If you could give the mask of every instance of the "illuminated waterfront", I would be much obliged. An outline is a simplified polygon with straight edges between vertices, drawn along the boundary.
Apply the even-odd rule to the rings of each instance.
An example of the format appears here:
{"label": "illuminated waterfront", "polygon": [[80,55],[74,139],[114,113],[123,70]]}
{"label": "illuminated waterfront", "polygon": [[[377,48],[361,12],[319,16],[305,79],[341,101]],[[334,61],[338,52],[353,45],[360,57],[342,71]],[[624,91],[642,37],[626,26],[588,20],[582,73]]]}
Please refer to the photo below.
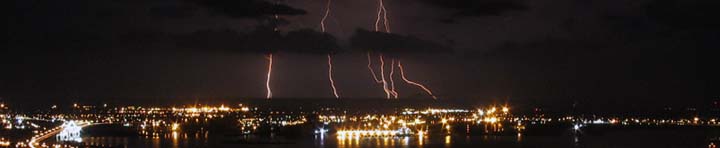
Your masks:
{"label": "illuminated waterfront", "polygon": [[82,147],[86,146],[107,147],[229,147],[240,146],[245,147],[286,146],[309,147],[471,147],[478,146],[501,147],[531,147],[535,145],[547,145],[556,147],[636,147],[669,145],[673,148],[685,145],[710,146],[717,144],[711,140],[715,136],[720,135],[718,118],[710,116],[691,116],[684,118],[668,118],[633,116],[623,116],[573,115],[553,116],[542,114],[515,114],[512,105],[484,105],[472,107],[400,107],[381,112],[346,109],[342,107],[311,106],[301,109],[296,108],[270,107],[245,103],[210,105],[197,104],[193,105],[143,107],[135,105],[118,106],[105,104],[95,105],[86,105],[75,103],[64,108],[54,104],[49,108],[54,111],[42,114],[2,114],[2,124],[4,133],[15,133],[0,135],[3,139],[0,144],[4,146],[31,147]]}
{"label": "illuminated waterfront", "polygon": [[123,137],[83,137],[83,143],[87,145],[102,146],[143,147],[269,147],[343,147],[347,148],[362,147],[475,147],[479,146],[486,147],[535,147],[539,145],[554,147],[617,147],[621,148],[640,147],[673,147],[696,146],[704,146],[703,134],[708,134],[705,129],[665,129],[656,131],[649,130],[616,131],[601,135],[582,137],[549,135],[517,136],[483,136],[451,135],[426,135],[422,138],[414,136],[400,137],[369,137],[347,138],[343,139],[334,137],[310,136],[291,139],[280,138],[274,139],[266,139],[253,136],[225,137],[210,136],[206,137],[202,135],[177,133],[161,134],[156,137],[139,136]]}

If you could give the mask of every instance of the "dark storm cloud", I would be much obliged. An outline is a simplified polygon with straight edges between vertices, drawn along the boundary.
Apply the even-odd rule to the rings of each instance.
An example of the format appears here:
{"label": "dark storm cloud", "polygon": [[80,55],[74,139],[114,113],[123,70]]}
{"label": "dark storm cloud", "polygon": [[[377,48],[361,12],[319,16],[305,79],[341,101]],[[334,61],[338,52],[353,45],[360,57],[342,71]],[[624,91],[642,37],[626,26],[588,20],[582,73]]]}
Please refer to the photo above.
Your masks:
{"label": "dark storm cloud", "polygon": [[335,53],[339,51],[339,46],[335,37],[327,33],[319,32],[315,30],[309,29],[300,29],[298,30],[290,31],[285,35],[284,40],[285,50],[289,52],[299,53],[314,54],[322,54]]}
{"label": "dark storm cloud", "polygon": [[[469,17],[488,16],[496,16],[500,15],[509,11],[519,11],[526,10],[529,8],[520,0],[420,0],[423,2],[435,6],[443,8],[451,9],[453,12],[454,17],[471,16]],[[452,22],[452,19],[447,19],[446,22]]]}
{"label": "dark storm cloud", "polygon": [[[191,40],[199,40],[201,45],[193,45],[216,49],[223,48],[227,49],[248,48],[257,52],[271,52],[267,50],[280,48],[271,46],[266,49],[265,44],[278,44],[273,37],[275,33],[266,29],[257,29],[249,34],[243,34],[242,39],[224,38],[222,33],[206,32],[210,30],[217,30],[222,22],[206,22],[207,20],[214,21],[226,21],[230,23],[244,23],[242,24],[227,24],[233,26],[252,24],[252,22],[237,22],[243,19],[258,19],[256,23],[267,25],[282,25],[291,23],[283,18],[270,20],[268,16],[275,14],[282,15],[302,15],[306,11],[281,4],[274,4],[270,2],[261,0],[171,0],[147,1],[84,0],[52,1],[49,0],[27,1],[15,0],[9,14],[8,33],[11,38],[8,42],[11,50],[24,51],[72,51],[120,49],[157,50],[159,45],[166,49],[173,49],[173,43],[181,42],[172,39]],[[205,36],[206,39],[192,39],[192,36]],[[215,14],[220,14],[219,17],[208,15],[206,10]],[[227,40],[240,41],[245,42],[238,42],[226,43]],[[188,32],[196,32],[195,34],[183,35]],[[243,30],[243,28],[234,28],[231,30]],[[194,46],[183,43],[186,47]],[[179,38],[170,38],[174,36]]]}
{"label": "dark storm cloud", "polygon": [[370,31],[362,29],[357,29],[354,35],[350,38],[351,46],[356,49],[379,52],[384,53],[447,53],[452,51],[450,48],[434,42],[420,39],[416,37],[410,36],[405,36],[396,34],[379,32]]}
{"label": "dark storm cloud", "polygon": [[166,34],[155,27],[165,23],[163,17],[179,17],[192,12],[180,12],[173,10],[160,10],[151,8],[159,7],[180,5],[178,1],[126,1],[104,0],[78,0],[56,1],[49,0],[27,1],[17,0],[13,8],[8,25],[8,33],[12,39],[8,41],[12,50],[59,51],[86,50],[105,50],[109,48],[134,47],[145,45],[157,44],[166,40]]}
{"label": "dark storm cloud", "polygon": [[[674,98],[700,98],[706,90],[703,84],[704,80],[698,77],[699,73],[697,69],[699,55],[695,55],[696,49],[687,49],[687,45],[695,41],[671,37],[662,39],[619,43],[592,41],[566,40],[550,40],[527,43],[507,43],[486,54],[482,57],[473,57],[493,61],[504,61],[504,67],[508,76],[514,78],[505,83],[522,86],[521,88],[512,88],[514,93],[538,97],[549,96],[569,97],[608,100],[621,100],[626,102],[667,104]],[[599,106],[609,102],[596,101]],[[682,103],[701,103],[699,102],[688,101]]]}
{"label": "dark storm cloud", "polygon": [[684,60],[697,62],[691,67],[697,67],[695,70],[698,74],[693,77],[704,81],[704,88],[698,88],[703,91],[705,99],[709,102],[713,99],[720,98],[720,92],[716,91],[720,88],[719,81],[717,77],[720,73],[714,67],[718,67],[717,60],[717,50],[720,46],[717,42],[720,38],[720,21],[716,18],[720,18],[720,2],[715,0],[655,0],[648,5],[647,11],[648,17],[664,26],[661,36],[673,36],[678,39],[672,40],[672,42],[679,42],[678,40],[688,43],[681,46],[685,49],[673,56],[691,54],[697,57],[690,59],[684,59]]}
{"label": "dark storm cloud", "polygon": [[[504,61],[511,70],[511,76],[516,79],[536,82],[512,82],[526,87],[530,90],[517,90],[522,94],[541,94],[544,92],[533,92],[530,87],[535,87],[539,90],[545,87],[556,87],[566,89],[550,95],[565,95],[591,98],[611,94],[615,96],[605,96],[609,99],[631,98],[638,100],[667,103],[676,98],[709,98],[719,95],[713,88],[717,88],[716,78],[717,72],[710,70],[717,66],[713,51],[718,50],[718,27],[716,19],[720,13],[715,13],[717,6],[716,2],[697,0],[690,1],[674,0],[656,0],[630,7],[626,10],[616,10],[617,2],[608,2],[608,7],[592,11],[592,15],[581,19],[597,19],[596,23],[582,24],[583,20],[578,20],[574,27],[583,28],[581,36],[575,35],[565,39],[548,39],[529,42],[509,41],[488,52],[483,52],[483,59]],[[588,35],[592,30],[601,34]],[[606,28],[586,29],[590,26]],[[542,79],[527,77],[531,74]],[[696,100],[684,102],[701,103]]]}
{"label": "dark storm cloud", "polygon": [[190,17],[194,15],[198,9],[197,7],[193,7],[189,5],[177,4],[174,4],[170,5],[164,5],[152,7],[149,9],[149,13],[152,15],[159,17],[176,18],[185,18]]}
{"label": "dark storm cloud", "polygon": [[720,18],[720,12],[717,7],[720,7],[720,2],[713,0],[654,0],[648,6],[648,13],[649,17],[661,23],[680,28],[707,28],[720,29],[720,21],[716,18]]}
{"label": "dark storm cloud", "polygon": [[643,33],[664,32],[668,33],[675,32],[697,33],[704,34],[717,32],[720,28],[720,22],[715,19],[720,17],[720,11],[715,8],[720,7],[720,2],[709,0],[652,0],[632,8],[637,10],[638,14],[626,13],[607,13],[601,14],[604,20],[614,25],[613,27],[619,28],[622,33]]}
{"label": "dark storm cloud", "polygon": [[[611,98],[634,99],[636,103],[670,101],[685,103],[684,98],[692,99],[702,91],[711,92],[709,96],[718,96],[716,87],[702,87],[702,83],[717,87],[717,72],[712,72],[717,66],[716,54],[709,53],[718,49],[716,1],[684,0],[593,1],[565,0],[550,1],[482,0],[404,0],[387,2],[394,35],[361,30],[349,42],[357,49],[401,54],[451,52],[441,44],[446,39],[456,41],[452,45],[461,55],[449,55],[445,58],[432,58],[413,68],[412,56],[407,56],[408,70],[419,80],[436,80],[429,86],[450,98],[486,98],[494,96],[507,96],[543,99],[549,103],[564,102],[577,98],[597,98],[589,102],[602,103]],[[319,54],[338,51],[331,36],[322,33],[296,29],[317,26],[326,1],[282,1],[278,4],[272,1],[242,0],[14,0],[8,19],[9,49],[27,50],[31,48],[46,51],[65,51],[83,49],[98,51],[95,55],[85,55],[81,52],[49,53],[44,56],[4,54],[3,63],[16,63],[2,72],[2,97],[31,94],[41,96],[58,92],[73,94],[93,93],[99,96],[136,94],[140,95],[159,96],[153,90],[165,90],[169,94],[189,92],[186,88],[203,87],[208,89],[194,92],[201,95],[216,96],[215,91],[225,91],[228,96],[264,96],[262,87],[264,75],[264,60],[257,53],[285,52]],[[333,1],[333,10],[326,23],[329,32],[342,37],[337,40],[344,41],[357,27],[368,27],[374,22],[377,1]],[[373,97],[377,90],[354,87],[375,85],[358,78],[365,77],[361,68],[338,68],[340,87],[357,93],[346,93],[352,97]],[[324,72],[325,69],[306,70],[303,66],[324,60],[311,55],[295,60],[292,56],[279,58],[278,64],[288,61],[277,73]],[[345,67],[364,67],[352,56],[338,55],[338,65]],[[287,95],[324,96],[328,93],[318,89],[299,92],[277,93]],[[305,85],[309,88],[327,86],[319,83],[314,85],[278,80],[276,85],[286,89],[288,84]],[[323,73],[314,78],[297,75],[311,83],[326,80]],[[288,15],[293,17],[281,16],[278,22],[269,22],[271,14]],[[137,49],[155,53],[114,51],[107,50],[114,48],[118,50]],[[293,7],[273,8],[283,2]],[[273,31],[273,25],[281,26],[279,32]],[[436,19],[444,19],[448,24],[437,23]],[[299,8],[307,10],[309,15],[303,15]],[[117,90],[117,93],[102,93],[106,90]],[[289,80],[286,74],[276,78]],[[436,78],[444,79],[438,86]],[[210,80],[218,83],[202,83]],[[456,58],[464,55],[470,58]]]}
{"label": "dark storm cloud", "polygon": [[246,36],[234,30],[227,29],[223,30],[200,30],[189,34],[181,35],[177,35],[176,39],[178,47],[183,48],[197,50],[237,50],[242,48],[241,44]]}
{"label": "dark storm cloud", "polygon": [[262,25],[249,32],[238,32],[230,29],[222,30],[203,30],[185,35],[178,35],[178,45],[183,48],[195,50],[219,50],[250,53],[263,53],[286,52],[308,54],[325,54],[338,52],[339,48],[335,38],[329,34],[320,32],[310,29],[302,29],[289,31],[283,35],[283,32],[276,31],[271,27]]}
{"label": "dark storm cloud", "polygon": [[210,10],[214,12],[220,13],[231,17],[240,18],[264,18],[275,14],[280,15],[302,15],[307,13],[305,10],[294,8],[284,4],[273,3],[263,0],[188,0],[203,6],[205,6]]}
{"label": "dark storm cloud", "polygon": [[268,26],[258,26],[256,29],[250,32],[245,36],[241,42],[242,46],[239,50],[254,52],[269,53],[273,53],[278,51],[282,49],[283,45],[282,44],[283,35],[276,31],[272,27]]}
{"label": "dark storm cloud", "polygon": [[202,30],[189,34],[181,35],[177,35],[177,45],[182,48],[191,50],[208,51],[216,50],[249,53],[269,53],[276,52],[283,47],[282,45],[283,37],[280,32],[274,31],[272,27],[263,25],[255,27],[255,29],[249,32],[239,32],[231,29],[219,30]]}

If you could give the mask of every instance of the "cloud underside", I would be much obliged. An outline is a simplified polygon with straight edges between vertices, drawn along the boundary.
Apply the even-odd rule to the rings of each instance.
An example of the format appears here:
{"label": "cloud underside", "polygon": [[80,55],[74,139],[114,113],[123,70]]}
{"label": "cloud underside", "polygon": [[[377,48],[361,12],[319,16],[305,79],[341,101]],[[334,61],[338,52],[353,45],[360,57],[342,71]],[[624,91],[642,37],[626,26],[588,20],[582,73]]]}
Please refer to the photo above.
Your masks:
{"label": "cloud underside", "polygon": [[239,18],[263,18],[274,15],[303,15],[307,13],[305,10],[300,9],[291,7],[287,5],[278,3],[272,3],[267,1],[261,0],[189,0],[198,4],[206,7],[211,11],[232,17]]}
{"label": "cloud underside", "polygon": [[522,1],[518,0],[423,0],[421,1],[432,6],[449,9],[453,12],[453,17],[462,16],[469,16],[473,17],[482,16],[495,16],[500,15],[507,12],[514,11],[521,11],[529,9]]}
{"label": "cloud underside", "polygon": [[290,31],[285,33],[274,31],[271,27],[261,26],[250,32],[245,33],[228,30],[207,30],[199,31],[189,35],[183,35],[179,37],[178,46],[195,50],[222,50],[239,52],[262,53],[285,52],[309,54],[325,54],[336,53],[340,48],[337,43],[335,37],[329,34],[309,29],[303,29]]}
{"label": "cloud underside", "polygon": [[355,33],[350,39],[351,44],[352,48],[364,51],[368,51],[384,53],[447,53],[453,51],[448,47],[444,46],[440,44],[425,40],[420,39],[416,37],[410,36],[406,36],[395,34],[379,32],[370,31],[362,29],[358,29]]}

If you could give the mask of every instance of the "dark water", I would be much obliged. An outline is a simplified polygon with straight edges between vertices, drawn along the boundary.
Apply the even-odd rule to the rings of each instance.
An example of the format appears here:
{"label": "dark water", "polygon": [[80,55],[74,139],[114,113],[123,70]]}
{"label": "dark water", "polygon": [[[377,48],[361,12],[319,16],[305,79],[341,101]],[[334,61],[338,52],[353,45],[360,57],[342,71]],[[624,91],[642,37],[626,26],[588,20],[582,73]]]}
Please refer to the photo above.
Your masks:
{"label": "dark water", "polygon": [[292,139],[286,139],[279,137],[271,138],[267,137],[263,138],[252,136],[215,136],[203,133],[189,134],[176,132],[146,136],[83,137],[83,144],[88,146],[140,148],[149,147],[153,148],[200,147],[220,148],[225,147],[263,148],[284,148],[288,147],[295,148],[326,147],[350,148],[371,147],[426,147],[430,148],[443,147],[473,148],[478,147],[507,148],[533,148],[537,147],[560,148],[707,148],[709,143],[710,131],[717,131],[717,129],[693,128],[687,129],[640,129],[618,130],[596,135],[575,136],[571,135],[549,136],[530,136],[522,135],[500,136],[468,136],[463,134],[447,135],[426,135],[422,137],[415,136],[387,138],[379,137],[353,137],[339,138],[333,135],[319,135],[303,137]]}

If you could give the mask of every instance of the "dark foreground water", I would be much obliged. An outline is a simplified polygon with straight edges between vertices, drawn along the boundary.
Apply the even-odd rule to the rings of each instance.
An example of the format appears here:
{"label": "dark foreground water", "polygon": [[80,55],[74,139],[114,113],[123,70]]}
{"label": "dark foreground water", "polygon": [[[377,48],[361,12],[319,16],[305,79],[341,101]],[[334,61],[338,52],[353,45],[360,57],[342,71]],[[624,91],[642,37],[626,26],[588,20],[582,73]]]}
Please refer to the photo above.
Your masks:
{"label": "dark foreground water", "polygon": [[214,136],[204,133],[187,134],[178,132],[159,134],[150,134],[150,136],[84,136],[82,142],[85,146],[141,148],[148,147],[156,148],[199,147],[219,148],[226,147],[261,148],[288,148],[334,147],[343,148],[378,147],[426,147],[430,148],[443,147],[472,148],[480,147],[501,148],[610,148],[707,148],[709,144],[708,137],[713,137],[717,129],[713,128],[673,128],[671,129],[638,129],[616,130],[595,135],[574,136],[570,135],[540,136],[515,135],[503,136],[468,136],[463,134],[447,135],[426,135],[422,138],[417,136],[387,138],[379,137],[350,137],[340,138],[333,135],[319,135],[288,139],[278,137],[272,138],[265,136],[260,137],[256,136]]}

